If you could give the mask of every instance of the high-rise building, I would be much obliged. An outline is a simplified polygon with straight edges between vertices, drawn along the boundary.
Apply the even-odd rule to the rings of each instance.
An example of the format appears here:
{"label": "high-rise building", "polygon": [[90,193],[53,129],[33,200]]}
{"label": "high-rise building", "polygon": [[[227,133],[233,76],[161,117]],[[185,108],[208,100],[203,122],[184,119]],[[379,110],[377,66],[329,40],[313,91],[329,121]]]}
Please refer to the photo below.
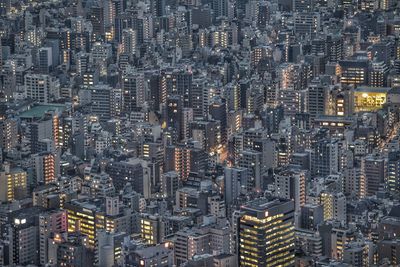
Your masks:
{"label": "high-rise building", "polygon": [[80,51],[82,52],[77,53],[75,57],[76,65],[76,70],[78,74],[83,76],[89,69],[90,67],[90,55],[91,54]]}
{"label": "high-rise building", "polygon": [[131,29],[124,29],[122,32],[122,41],[120,53],[125,53],[131,56],[135,56],[135,55],[137,51],[137,33],[135,30]]}
{"label": "high-rise building", "polygon": [[142,107],[146,99],[145,82],[143,73],[139,73],[129,68],[122,77],[123,104],[123,111],[128,113],[132,111],[136,111]]}
{"label": "high-rise building", "polygon": [[97,230],[105,228],[105,214],[101,212],[99,200],[97,200],[97,203],[86,200],[73,200],[73,201],[65,203],[64,208],[67,213],[68,229],[68,233],[80,232],[82,235],[86,235],[88,240],[88,245],[93,248],[95,247],[96,238]]}
{"label": "high-rise building", "polygon": [[190,122],[189,130],[190,136],[194,141],[199,142],[201,148],[207,152],[217,152],[217,148],[221,143],[221,132],[220,121],[214,121],[210,120],[206,121],[197,121]]}
{"label": "high-rise building", "polygon": [[178,141],[182,140],[183,136],[183,120],[182,116],[183,110],[183,103],[182,99],[183,99],[181,95],[176,95],[174,96],[169,96],[167,100],[166,115],[166,127],[168,128],[172,128],[175,134],[176,141]]}
{"label": "high-rise building", "polygon": [[164,0],[151,0],[150,3],[150,10],[151,14],[155,17],[161,17],[165,15],[165,11],[166,1]]}
{"label": "high-rise building", "polygon": [[46,265],[49,261],[48,255],[49,239],[52,234],[59,234],[67,232],[67,220],[66,211],[62,210],[50,210],[52,211],[47,211],[39,214],[39,256],[39,260],[41,265]]}
{"label": "high-rise building", "polygon": [[343,59],[344,53],[343,44],[343,40],[341,36],[337,35],[328,35],[327,38],[326,42],[327,52],[328,58],[330,62],[337,62]]}
{"label": "high-rise building", "polygon": [[182,125],[183,129],[183,138],[186,140],[190,138],[191,136],[191,124],[193,121],[193,109],[191,108],[184,108],[183,111],[183,121]]}
{"label": "high-rise building", "polygon": [[42,74],[27,74],[24,79],[24,83],[25,91],[27,97],[38,101],[40,103],[48,103],[59,98],[59,83],[57,79],[48,75]]}
{"label": "high-rise building", "polygon": [[[23,171],[22,169],[18,169],[6,167],[5,170],[0,172],[0,185],[1,183],[0,192],[0,201],[6,202],[10,202],[16,200],[21,199],[26,197],[28,192],[27,189],[27,172]],[[4,166],[8,166],[5,163]]]}
{"label": "high-rise building", "polygon": [[[166,156],[166,160],[167,164],[166,169],[168,171],[174,170],[178,173],[181,180],[187,180],[191,172],[198,172],[202,170],[205,170],[206,166],[206,161],[207,155],[205,151],[199,148],[191,147],[187,145],[181,144],[176,146],[167,148]],[[171,161],[169,165],[167,161]]]}
{"label": "high-rise building", "polygon": [[371,263],[370,254],[373,254],[369,251],[372,249],[372,244],[369,244],[365,242],[360,242],[352,241],[347,244],[344,249],[343,256],[343,262],[348,264],[351,266],[356,266],[363,267],[370,266]]}
{"label": "high-rise building", "polygon": [[296,13],[294,19],[294,29],[295,33],[301,35],[316,36],[320,30],[320,14],[318,13],[306,12],[302,12],[300,13]]}
{"label": "high-rise building", "polygon": [[112,266],[117,264],[117,263],[122,261],[123,255],[123,248],[124,238],[129,235],[126,233],[110,233],[103,230],[100,230],[97,235],[97,239],[98,245],[96,251],[95,260],[98,266]]}
{"label": "high-rise building", "polygon": [[40,73],[44,73],[46,74],[50,72],[53,63],[52,54],[52,48],[50,47],[43,47],[38,50],[38,70]]}
{"label": "high-rise building", "polygon": [[260,61],[268,57],[270,57],[272,56],[272,52],[270,47],[266,46],[258,46],[254,48],[253,49],[251,52],[251,64],[255,67],[257,67]]}
{"label": "high-rise building", "polygon": [[39,257],[38,253],[39,249],[39,237],[38,214],[44,209],[41,207],[32,207],[30,208],[24,208],[11,213],[9,217],[9,223],[7,227],[9,244],[9,253],[8,257],[10,265],[25,265],[32,264],[39,265]]}
{"label": "high-rise building", "polygon": [[385,63],[383,61],[379,62],[373,61],[375,62],[372,62],[370,67],[368,76],[369,80],[369,86],[376,87],[383,87],[387,85],[387,79],[389,71],[389,69]]}
{"label": "high-rise building", "polygon": [[105,32],[104,25],[104,10],[103,6],[100,3],[96,2],[90,7],[90,11],[91,10],[89,19],[92,24],[93,30],[93,34],[97,37],[103,36]]}
{"label": "high-rise building", "polygon": [[214,11],[214,14],[215,18],[222,17],[227,17],[228,15],[228,0],[213,0],[212,3],[212,7]]}
{"label": "high-rise building", "polygon": [[368,73],[369,65],[368,61],[356,60],[343,60],[339,62],[341,76],[340,80],[342,84],[347,85],[355,85],[353,86],[366,85],[368,82]]}
{"label": "high-rise building", "polygon": [[248,171],[246,168],[234,167],[226,167],[224,171],[224,198],[226,207],[230,210],[230,206],[236,202],[240,194],[246,193],[246,189],[247,181],[248,177],[247,176]]}
{"label": "high-rise building", "polygon": [[312,174],[316,176],[326,176],[332,174],[338,173],[339,163],[339,151],[338,140],[330,140],[324,139],[317,141],[314,145],[314,150],[312,154],[312,165],[311,163]]}
{"label": "high-rise building", "polygon": [[292,200],[294,201],[295,209],[295,213],[300,213],[300,209],[306,202],[306,181],[305,172],[303,171],[292,169],[287,169],[275,174],[274,178],[275,182],[275,196],[285,199]]}
{"label": "high-rise building", "polygon": [[91,109],[92,113],[98,116],[100,121],[104,122],[110,119],[111,119],[111,112],[112,106],[111,108],[112,89],[111,87],[107,85],[99,84],[100,85],[93,86],[89,88],[89,100],[91,104]]}
{"label": "high-rise building", "polygon": [[148,244],[155,245],[161,243],[161,242],[163,238],[162,233],[163,235],[163,222],[161,221],[161,217],[153,215],[147,214],[142,214],[140,220],[140,227],[141,237],[147,245]]}
{"label": "high-rise building", "polygon": [[312,204],[307,203],[301,207],[300,226],[300,228],[316,231],[319,224],[323,222],[324,220],[323,207],[322,205]]}
{"label": "high-rise building", "polygon": [[262,172],[261,174],[262,168],[262,162],[261,164],[262,155],[261,153],[253,150],[243,150],[240,154],[239,162],[238,163],[239,167],[248,169],[248,174],[247,185],[244,185],[249,192],[253,190],[261,191],[263,189]]}
{"label": "high-rise building", "polygon": [[180,187],[180,183],[178,174],[174,171],[168,171],[170,172],[163,173],[161,179],[161,189],[165,197],[173,199],[175,199],[176,193],[176,192]]}
{"label": "high-rise building", "polygon": [[347,221],[346,204],[346,198],[343,193],[339,192],[340,193],[332,192],[334,193],[328,192],[321,192],[320,197],[319,195],[320,204],[323,206],[324,220],[329,220],[334,219],[345,223]]}
{"label": "high-rise building", "polygon": [[57,178],[59,174],[59,159],[57,154],[48,152],[44,152],[35,156],[35,171],[36,182],[38,183],[42,183],[47,184],[55,181]]}
{"label": "high-rise building", "polygon": [[325,115],[328,109],[328,88],[317,81],[311,83],[308,89],[308,99],[307,103],[308,105],[307,110],[310,115],[311,118],[314,118],[319,115]]}
{"label": "high-rise building", "polygon": [[225,99],[219,98],[214,98],[211,103],[209,107],[209,113],[212,119],[220,122],[221,142],[222,144],[226,144],[227,140],[227,111]]}
{"label": "high-rise building", "polygon": [[385,187],[392,193],[399,193],[400,191],[400,152],[392,152],[388,154],[387,172],[385,180]]}
{"label": "high-rise building", "polygon": [[89,247],[88,241],[88,237],[79,233],[69,233],[65,234],[56,234],[52,235],[49,239],[48,246],[48,261],[50,264],[54,264],[58,266],[92,266],[94,260],[93,249]]}
{"label": "high-rise building", "polygon": [[312,10],[313,5],[315,5],[314,1],[312,0],[294,0],[293,7],[294,11],[297,12],[308,12]]}
{"label": "high-rise building", "polygon": [[18,142],[18,128],[17,121],[14,119],[0,119],[0,147],[4,152],[8,152],[15,148]]}
{"label": "high-rise building", "polygon": [[385,179],[386,171],[386,163],[384,158],[379,155],[368,155],[367,157],[363,158],[361,162],[361,166],[362,172],[365,178],[365,187],[367,196],[375,195],[378,191],[383,183]]}
{"label": "high-rise building", "polygon": [[108,163],[106,167],[106,171],[111,177],[116,190],[120,190],[124,187],[127,182],[131,183],[134,190],[139,193],[143,193],[144,174],[144,170],[140,162],[134,162],[132,161],[124,162],[112,162]]}
{"label": "high-rise building", "polygon": [[183,69],[176,69],[172,70],[167,70],[162,73],[164,82],[165,82],[166,90],[169,96],[174,95],[178,95],[182,97],[183,105],[185,107],[190,107],[190,103],[192,86],[193,74],[191,70]]}
{"label": "high-rise building", "polygon": [[193,114],[194,118],[207,118],[206,113],[207,115],[207,106],[206,108],[207,102],[206,82],[202,79],[194,79],[192,83],[191,94],[190,105],[193,109]]}
{"label": "high-rise building", "polygon": [[239,238],[238,248],[239,266],[275,266],[290,267],[294,266],[295,257],[294,250],[294,203],[289,200],[281,200],[277,199],[273,200],[259,199],[240,207],[244,214],[240,218],[238,224],[238,240]]}

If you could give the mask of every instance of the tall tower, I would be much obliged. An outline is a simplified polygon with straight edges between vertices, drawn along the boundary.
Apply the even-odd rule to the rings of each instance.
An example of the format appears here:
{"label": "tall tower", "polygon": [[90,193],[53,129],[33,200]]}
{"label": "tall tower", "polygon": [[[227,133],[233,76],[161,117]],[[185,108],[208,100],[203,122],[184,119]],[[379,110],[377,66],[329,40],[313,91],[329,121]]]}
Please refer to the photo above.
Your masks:
{"label": "tall tower", "polygon": [[294,242],[294,201],[277,199],[273,200],[263,199],[258,199],[240,208],[244,213],[240,218],[238,223],[239,247],[238,245],[239,263],[240,266],[266,266],[270,267],[275,266],[290,267],[294,266],[295,261]]}

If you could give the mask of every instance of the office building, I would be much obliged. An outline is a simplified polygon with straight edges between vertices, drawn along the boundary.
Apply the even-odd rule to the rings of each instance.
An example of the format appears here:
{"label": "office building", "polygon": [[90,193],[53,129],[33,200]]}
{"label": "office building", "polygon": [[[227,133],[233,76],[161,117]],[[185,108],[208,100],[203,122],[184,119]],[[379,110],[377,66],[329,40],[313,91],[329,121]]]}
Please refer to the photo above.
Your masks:
{"label": "office building", "polygon": [[295,257],[294,252],[294,203],[289,200],[282,200],[276,199],[274,200],[260,199],[242,206],[240,210],[244,213],[240,218],[238,224],[238,237],[239,241],[238,246],[238,260],[240,266],[294,266]]}

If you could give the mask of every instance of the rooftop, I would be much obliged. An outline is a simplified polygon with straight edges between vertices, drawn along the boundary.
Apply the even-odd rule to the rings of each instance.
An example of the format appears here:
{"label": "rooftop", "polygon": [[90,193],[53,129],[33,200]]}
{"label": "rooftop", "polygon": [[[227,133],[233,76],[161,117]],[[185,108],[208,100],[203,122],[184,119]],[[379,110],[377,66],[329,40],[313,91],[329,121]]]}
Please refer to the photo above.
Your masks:
{"label": "rooftop", "polygon": [[47,113],[53,111],[57,112],[61,112],[65,110],[65,105],[61,104],[49,104],[47,105],[38,105],[31,108],[23,112],[18,116],[21,118],[42,118],[46,112]]}
{"label": "rooftop", "polygon": [[375,87],[361,86],[354,89],[355,92],[359,92],[382,93],[386,93],[390,91],[392,89],[389,87]]}

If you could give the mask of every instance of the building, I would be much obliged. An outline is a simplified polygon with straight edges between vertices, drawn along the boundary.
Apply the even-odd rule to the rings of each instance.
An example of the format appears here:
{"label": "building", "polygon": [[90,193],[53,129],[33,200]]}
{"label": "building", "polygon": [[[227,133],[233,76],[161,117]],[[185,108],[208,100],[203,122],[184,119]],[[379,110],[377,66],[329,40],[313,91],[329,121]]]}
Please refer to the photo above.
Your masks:
{"label": "building", "polygon": [[39,183],[47,184],[55,181],[57,178],[59,174],[59,160],[57,154],[53,153],[45,152],[39,154],[34,157],[35,161],[35,172],[36,182]]}
{"label": "building", "polygon": [[316,230],[320,223],[324,221],[324,213],[323,207],[322,205],[312,204],[307,203],[301,207],[300,226],[301,228],[311,230]]}
{"label": "building", "polygon": [[137,51],[137,31],[132,29],[124,29],[122,32],[122,42],[121,46],[122,46],[120,51],[121,53],[125,53],[134,57]]}
{"label": "building", "polygon": [[246,193],[247,189],[248,177],[248,171],[246,168],[234,167],[226,167],[224,170],[224,198],[226,207],[230,210],[230,206],[235,203],[240,195]]}
{"label": "building", "polygon": [[259,199],[243,206],[241,209],[244,213],[240,218],[238,222],[238,236],[239,240],[238,247],[239,266],[294,266],[295,257],[294,252],[294,203],[290,200],[281,200],[277,199],[273,200]]}
{"label": "building", "polygon": [[190,136],[193,140],[198,142],[201,144],[201,148],[207,152],[212,152],[216,153],[219,145],[221,145],[221,123],[218,121],[212,121],[194,121],[189,124],[189,128]]}
{"label": "building", "polygon": [[167,101],[166,114],[166,127],[168,128],[172,128],[172,129],[174,133],[174,138],[178,141],[182,140],[183,136],[184,136],[183,117],[183,105],[182,98],[181,94],[176,96],[172,96],[168,97]]}
{"label": "building", "polygon": [[174,171],[170,171],[170,172],[163,173],[161,177],[161,185],[162,191],[165,197],[173,199],[175,199],[176,195],[176,191],[180,188],[179,174]]}
{"label": "building", "polygon": [[241,186],[246,186],[246,190],[249,192],[253,190],[259,191],[262,190],[263,186],[262,179],[261,180],[262,172],[261,174],[262,168],[261,163],[262,155],[261,153],[253,150],[243,150],[240,154],[239,163],[240,164],[238,164],[240,168],[245,168],[248,170],[247,177],[248,177],[247,181],[247,185],[243,185]]}
{"label": "building", "polygon": [[27,97],[36,100],[40,103],[48,103],[59,98],[59,90],[60,85],[58,80],[51,76],[43,74],[27,74],[24,78],[25,93]]}
{"label": "building", "polygon": [[341,83],[345,85],[355,85],[353,86],[367,85],[368,83],[368,75],[369,65],[368,61],[348,60],[343,60],[339,62],[341,76],[340,79]]}
{"label": "building", "polygon": [[221,222],[215,222],[217,223],[206,224],[200,227],[193,227],[190,229],[186,228],[180,231],[175,234],[174,251],[176,264],[179,265],[192,259],[196,256],[211,254],[218,255],[231,253],[232,235],[228,226]]}
{"label": "building", "polygon": [[328,88],[325,86],[316,82],[310,85],[308,89],[308,106],[307,110],[311,117],[312,118],[314,118],[319,115],[325,115],[328,109]]}
{"label": "building", "polygon": [[294,18],[294,32],[297,34],[302,35],[315,36],[319,33],[320,29],[320,15],[319,13],[307,12],[302,12],[298,13],[295,13]]}
{"label": "building", "polygon": [[132,161],[126,162],[120,161],[122,162],[112,162],[108,163],[105,170],[107,174],[109,174],[112,179],[113,184],[117,191],[123,189],[123,188],[127,182],[131,183],[133,190],[139,193],[143,193],[144,184],[144,180],[145,170],[142,165],[139,161]]}
{"label": "building", "polygon": [[9,152],[16,147],[16,146],[18,142],[18,125],[16,120],[14,119],[1,119],[0,117],[0,148],[5,152]]}
{"label": "building", "polygon": [[141,237],[143,241],[147,244],[154,245],[161,243],[163,240],[163,224],[160,217],[151,215],[149,214],[143,214],[141,217],[140,221]]}
{"label": "building", "polygon": [[387,101],[387,95],[390,89],[386,87],[359,87],[354,90],[354,112],[359,112],[365,111],[367,112],[380,110]]}
{"label": "building", "polygon": [[374,87],[383,87],[387,85],[387,79],[389,71],[389,69],[383,61],[381,62],[375,62],[375,61],[371,63],[371,64],[368,76],[369,80],[369,86]]}
{"label": "building", "polygon": [[111,119],[111,112],[112,108],[111,104],[112,100],[112,89],[111,87],[107,85],[100,84],[90,87],[89,88],[89,101],[91,109],[91,112],[97,116],[98,116],[99,120],[103,122],[107,121],[107,120]]}
{"label": "building", "polygon": [[174,170],[179,174],[180,180],[187,180],[191,172],[197,172],[205,169],[206,165],[206,161],[207,155],[203,149],[192,147],[188,145],[181,144],[173,147],[167,148],[166,156],[168,160],[172,158],[172,166],[167,168],[166,171]]}
{"label": "building", "polygon": [[380,188],[381,184],[383,184],[385,180],[386,172],[386,166],[385,159],[379,155],[368,155],[362,159],[361,163],[361,167],[362,173],[365,178],[365,188],[367,196],[375,195]]}
{"label": "building", "polygon": [[398,152],[390,152],[388,156],[387,170],[387,174],[385,182],[385,187],[392,193],[396,193],[400,192],[400,153]]}
{"label": "building", "polygon": [[59,266],[86,266],[90,267],[94,266],[94,258],[93,251],[89,247],[88,242],[88,238],[78,233],[70,233],[66,234],[56,234],[52,235],[49,239],[48,246],[48,259],[49,264],[53,264]]}
{"label": "building", "polygon": [[145,82],[143,73],[136,72],[129,68],[124,75],[123,73],[122,82],[123,104],[123,111],[128,113],[130,112],[139,110],[143,105],[146,99]]}
{"label": "building", "polygon": [[346,222],[347,220],[346,203],[346,198],[343,193],[341,193],[321,192],[320,196],[319,197],[319,202],[321,206],[322,204],[323,210],[323,217],[324,221],[334,219],[342,222]]}
{"label": "building", "polygon": [[39,257],[39,261],[41,265],[46,265],[49,261],[49,249],[48,251],[49,245],[49,240],[53,234],[54,235],[59,234],[67,232],[67,220],[66,211],[62,210],[52,210],[50,211],[46,211],[39,214]]}
{"label": "building", "polygon": [[338,173],[339,167],[339,151],[338,140],[321,139],[315,142],[314,146],[314,150],[312,154],[312,163],[311,161],[312,174],[316,176],[325,176]]}
{"label": "building", "polygon": [[351,265],[352,266],[359,267],[363,267],[370,266],[371,262],[370,255],[370,249],[372,249],[367,243],[355,242],[349,242],[351,243],[347,244],[344,250],[343,257],[343,262]]}
{"label": "building", "polygon": [[288,169],[277,173],[274,175],[275,187],[275,191],[274,193],[276,197],[280,198],[294,201],[295,209],[295,213],[300,213],[301,207],[305,205],[306,201],[306,176],[304,171],[297,170],[293,169]]}
{"label": "building", "polygon": [[314,258],[317,258],[322,256],[322,238],[319,234],[319,233],[312,230],[298,229],[296,229],[295,238],[296,236],[296,248],[302,251],[306,256]]}
{"label": "building", "polygon": [[9,247],[9,251],[8,259],[10,264],[15,265],[26,265],[30,264],[39,265],[39,254],[36,252],[39,251],[39,233],[38,214],[44,209],[41,207],[32,207],[30,208],[24,208],[10,214],[9,218],[9,224],[7,228],[8,232]]}
{"label": "building", "polygon": [[99,266],[110,267],[120,263],[123,261],[123,248],[124,238],[129,235],[125,233],[109,233],[104,230],[100,230],[97,235],[97,240],[98,244],[95,253],[95,259],[98,265]]}
{"label": "building", "polygon": [[128,252],[124,259],[124,266],[140,266],[149,267],[153,266],[166,267],[173,265],[174,259],[172,247],[167,241],[166,243],[158,244],[154,246],[145,247],[143,246],[133,246],[132,251]]}
{"label": "building", "polygon": [[27,172],[20,169],[15,168],[11,169],[5,163],[6,169],[0,172],[0,184],[2,185],[0,188],[0,201],[5,202],[10,202],[16,200],[21,199],[27,196],[28,191],[27,176]]}

